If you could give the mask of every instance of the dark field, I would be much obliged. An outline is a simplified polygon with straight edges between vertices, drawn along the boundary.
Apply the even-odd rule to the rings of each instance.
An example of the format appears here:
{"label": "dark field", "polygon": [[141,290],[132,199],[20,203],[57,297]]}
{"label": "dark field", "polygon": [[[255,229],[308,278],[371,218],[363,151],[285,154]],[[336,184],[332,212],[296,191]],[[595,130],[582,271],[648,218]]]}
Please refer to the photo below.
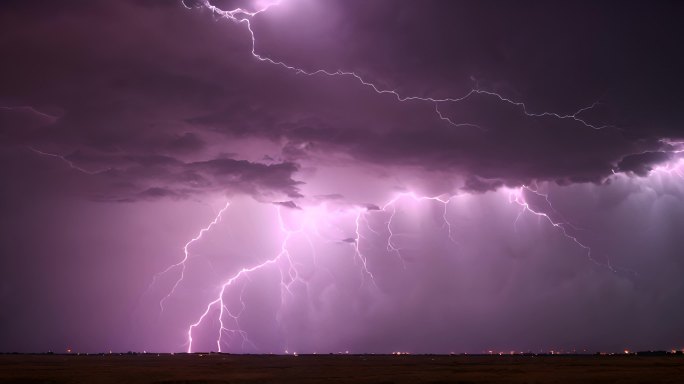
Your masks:
{"label": "dark field", "polygon": [[307,355],[295,356],[261,355],[194,354],[160,355],[152,354],[134,355],[0,355],[0,383],[245,383],[494,383],[684,383],[684,356],[493,356],[403,355]]}

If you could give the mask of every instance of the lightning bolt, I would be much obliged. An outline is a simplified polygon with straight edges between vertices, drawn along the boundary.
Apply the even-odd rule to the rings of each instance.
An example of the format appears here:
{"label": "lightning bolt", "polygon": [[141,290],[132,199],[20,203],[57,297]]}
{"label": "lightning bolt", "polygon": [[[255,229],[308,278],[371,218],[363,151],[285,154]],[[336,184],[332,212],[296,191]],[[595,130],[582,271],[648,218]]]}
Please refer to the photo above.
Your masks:
{"label": "lightning bolt", "polygon": [[669,153],[676,155],[676,160],[667,163],[663,165],[656,166],[653,170],[659,172],[663,172],[669,175],[675,174],[681,178],[684,178],[684,141],[676,141],[669,139],[662,139],[659,141],[673,148]]}
{"label": "lightning bolt", "polygon": [[[287,266],[286,271],[280,270],[281,280],[281,306],[284,301],[286,293],[292,295],[291,286],[297,281],[301,281],[297,270],[288,249],[288,243],[295,234],[301,233],[304,229],[304,225],[294,230],[288,228],[283,219],[281,209],[277,206],[277,218],[281,232],[285,235],[280,248],[280,252],[274,257],[251,267],[242,268],[236,273],[228,278],[221,286],[218,294],[214,300],[208,303],[204,311],[195,322],[190,325],[187,331],[187,337],[188,353],[192,352],[193,342],[193,330],[203,323],[212,311],[218,310],[217,319],[219,323],[219,333],[216,341],[217,351],[222,352],[224,334],[240,335],[243,339],[243,348],[245,343],[253,344],[248,338],[246,332],[239,327],[239,318],[242,311],[236,315],[232,314],[225,304],[224,297],[228,289],[242,278],[247,278],[249,274],[284,261]],[[226,313],[233,319],[236,325],[235,329],[225,327],[224,318]],[[205,233],[217,222],[218,217],[208,226],[204,228]],[[241,293],[239,298],[244,311],[245,304]],[[197,241],[201,238],[201,233],[189,243]],[[170,291],[169,295],[174,294]]]}
{"label": "lightning bolt", "polygon": [[90,175],[96,175],[107,171],[111,169],[104,169],[93,171],[85,169],[77,165],[63,155],[52,153],[42,151],[32,147],[27,147],[32,151],[40,155],[45,156],[51,157],[59,159],[65,163],[71,168],[82,173]]}
{"label": "lightning bolt", "polygon": [[370,277],[372,283],[377,287],[375,280],[374,275],[369,271],[367,263],[367,259],[360,249],[361,244],[361,240],[363,236],[360,229],[360,221],[363,219],[366,223],[367,227],[370,228],[368,224],[367,220],[364,215],[368,210],[359,210],[355,218],[355,236],[352,243],[355,253],[357,257],[361,262],[363,271],[366,275]]}
{"label": "lightning bolt", "polygon": [[[254,17],[261,13],[267,12],[271,8],[282,3],[282,1],[276,1],[269,3],[254,11],[248,11],[242,8],[238,8],[230,10],[224,10],[214,5],[208,0],[203,0],[198,2],[200,8],[204,8],[221,17],[246,26],[251,38],[251,53],[254,58],[261,62],[272,64],[301,75],[312,76],[346,77],[354,79],[361,84],[371,89],[376,93],[382,95],[390,95],[400,102],[407,102],[414,101],[432,103],[435,108],[435,112],[439,119],[456,127],[467,126],[481,128],[473,123],[457,123],[440,112],[439,103],[458,103],[477,95],[492,97],[517,108],[527,117],[536,118],[542,118],[547,117],[562,120],[571,120],[585,127],[597,130],[612,127],[611,125],[595,125],[580,117],[583,113],[592,109],[599,105],[598,101],[579,109],[571,114],[562,114],[554,112],[531,112],[525,103],[511,99],[495,92],[480,89],[476,86],[462,96],[440,98],[411,95],[404,95],[393,89],[386,89],[381,87],[369,80],[354,72],[339,69],[334,71],[324,69],[306,70],[258,53],[256,49],[257,41],[251,22]],[[189,9],[193,8],[183,1],[183,5]]]}
{"label": "lightning bolt", "polygon": [[456,127],[469,127],[478,128],[476,129],[484,130],[483,128],[478,125],[471,123],[458,123],[454,121],[450,118],[442,114],[442,113],[439,108],[439,104],[440,103],[436,102],[434,104],[435,108],[435,112],[439,118],[440,120],[445,121],[449,124]]}
{"label": "lightning bolt", "polygon": [[[237,330],[230,329],[225,326],[224,319],[224,313],[229,312],[224,301],[224,297],[226,290],[241,278],[247,276],[249,273],[254,272],[276,263],[283,256],[282,252],[274,258],[249,268],[243,268],[221,285],[220,290],[216,298],[208,304],[205,310],[200,316],[197,321],[191,324],[187,331],[187,349],[188,353],[192,353],[193,339],[193,330],[201,324],[208,316],[214,308],[218,307],[219,311],[217,318],[219,322],[219,334],[216,343],[218,352],[222,352],[223,337],[225,333],[229,333],[241,335],[247,340],[246,333],[239,328],[239,322]],[[230,315],[237,321],[239,316]],[[245,303],[241,300],[243,304]]]}
{"label": "lightning bolt", "polygon": [[183,250],[184,256],[182,260],[177,263],[171,265],[161,272],[155,275],[152,282],[153,285],[159,277],[166,274],[172,270],[178,268],[182,269],[181,270],[179,277],[175,282],[168,294],[161,299],[159,303],[160,308],[163,312],[165,301],[169,299],[183,280],[185,275],[186,268],[186,264],[189,260],[190,254],[189,250],[190,246],[201,239],[203,235],[207,232],[221,220],[223,214],[230,207],[230,202],[226,202],[225,206],[221,209],[211,222],[205,227],[200,230],[197,235],[190,240],[184,245]]}
{"label": "lightning bolt", "polygon": [[577,245],[585,251],[588,259],[597,265],[606,267],[613,272],[617,272],[617,270],[613,268],[610,262],[610,259],[606,258],[606,264],[601,263],[593,257],[591,248],[583,243],[575,236],[568,232],[567,227],[576,228],[567,222],[563,221],[554,220],[548,213],[533,209],[525,198],[524,193],[526,191],[536,195],[545,199],[552,211],[556,212],[549,200],[547,194],[542,194],[535,189],[525,185],[520,187],[509,192],[509,202],[517,204],[523,208],[521,212],[516,219],[516,223],[522,213],[528,212],[545,220],[551,225],[559,230],[562,234],[565,237]]}
{"label": "lightning bolt", "polygon": [[0,106],[0,110],[11,111],[26,111],[39,116],[53,122],[57,121],[60,118],[41,111],[31,106]]}
{"label": "lightning bolt", "polygon": [[[72,169],[84,174],[91,175],[96,175],[111,170],[110,168],[95,170],[89,170],[82,167],[67,158],[67,156],[61,154],[44,151],[31,146],[27,146],[28,149],[37,154],[43,156],[55,158],[60,160],[66,164]],[[0,111],[25,111],[46,119],[51,123],[55,122],[60,119],[58,116],[54,116],[47,113],[43,112],[32,106],[24,105],[26,106],[0,106]]]}
{"label": "lightning bolt", "polygon": [[420,196],[413,192],[405,192],[398,195],[384,204],[381,209],[386,212],[388,208],[392,209],[389,220],[387,222],[387,229],[389,233],[387,244],[388,251],[395,252],[399,252],[399,250],[392,242],[392,237],[396,235],[391,230],[391,224],[396,214],[396,206],[397,202],[405,198],[409,198],[415,201],[420,202],[428,200],[437,202],[443,205],[443,211],[442,215],[443,223],[443,228],[447,228],[448,237],[454,244],[458,244],[458,243],[453,236],[452,231],[452,225],[447,216],[448,214],[448,205],[455,196],[450,196],[446,199],[442,196]]}

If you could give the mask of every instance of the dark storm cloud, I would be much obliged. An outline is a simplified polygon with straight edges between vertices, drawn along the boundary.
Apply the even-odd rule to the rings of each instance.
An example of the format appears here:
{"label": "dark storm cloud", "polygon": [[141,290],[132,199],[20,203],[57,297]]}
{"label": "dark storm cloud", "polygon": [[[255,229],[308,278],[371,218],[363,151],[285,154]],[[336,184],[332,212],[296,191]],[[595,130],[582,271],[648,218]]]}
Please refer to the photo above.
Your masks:
{"label": "dark storm cloud", "polygon": [[301,196],[296,187],[301,182],[293,181],[292,176],[297,170],[297,165],[292,163],[284,163],[269,165],[248,162],[243,160],[223,159],[216,159],[208,161],[192,163],[188,165],[191,169],[213,176],[218,182],[223,181],[226,186],[233,184],[243,185],[247,192],[257,195],[260,188],[266,191],[282,191],[288,196],[293,197],[297,197]]}
{"label": "dark storm cloud", "polygon": [[[138,197],[145,200],[169,197],[176,199],[200,195],[210,192],[244,193],[257,197],[271,196],[275,193],[281,193],[286,196],[297,197],[301,196],[297,187],[301,183],[291,178],[297,170],[297,165],[290,163],[283,163],[268,165],[226,158],[207,161],[185,163],[170,157],[160,156],[117,157],[112,155],[111,160],[112,167],[95,174],[101,183],[105,183],[107,192],[98,196],[98,200],[135,201]],[[73,155],[65,158],[77,160],[81,156]]]}
{"label": "dark storm cloud", "polygon": [[205,143],[196,133],[187,132],[182,135],[179,135],[171,139],[168,143],[168,145],[172,151],[187,152],[195,152],[201,150],[205,145]]}
{"label": "dark storm cloud", "polygon": [[116,153],[106,154],[78,151],[65,155],[58,155],[28,147],[29,150],[47,158],[60,160],[74,170],[88,175],[87,182],[92,185],[99,185],[100,191],[91,196],[96,200],[130,202],[139,199],[148,200],[167,197],[177,199],[202,195],[209,192],[225,192],[229,194],[241,193],[251,195],[258,198],[274,197],[278,194],[291,197],[300,197],[298,186],[302,183],[292,178],[298,169],[298,165],[291,163],[264,164],[228,158],[219,158],[208,161],[185,162],[170,156],[160,155],[128,155]]}
{"label": "dark storm cloud", "polygon": [[[22,111],[0,110],[6,143],[41,145],[78,162],[78,151],[108,156],[117,163],[131,161],[131,156],[159,154],[187,164],[183,156],[208,154],[203,132],[221,133],[228,144],[233,138],[270,140],[281,146],[281,158],[291,162],[324,161],[332,155],[343,154],[360,162],[452,173],[465,179],[465,190],[482,191],[544,179],[560,183],[599,182],[616,170],[641,175],[668,156],[649,159],[645,167],[630,165],[640,153],[669,151],[661,139],[682,137],[683,118],[675,94],[682,86],[681,26],[675,18],[682,5],[665,1],[647,9],[628,3],[617,14],[610,4],[577,3],[423,2],[291,2],[259,16],[253,22],[258,52],[309,70],[353,70],[382,88],[395,89],[403,95],[430,97],[464,97],[473,87],[526,103],[526,109],[486,94],[473,94],[462,101],[438,104],[441,113],[462,126],[452,126],[436,117],[434,104],[418,101],[398,102],[390,95],[378,95],[352,77],[303,76],[256,60],[250,54],[250,39],[244,27],[224,20],[215,24],[210,13],[195,4],[190,11],[177,2],[137,1],[125,2],[10,3],[1,19],[7,31],[0,40],[6,58],[0,66],[3,85],[0,100],[7,106],[29,105],[60,117],[54,120]],[[202,184],[198,169],[217,171],[226,183],[234,179],[244,183],[261,180],[260,187],[238,187],[247,194],[268,187],[296,197],[291,165],[276,170],[257,164],[226,176],[219,164],[227,160],[204,158],[207,163],[172,172]],[[136,184],[147,166],[151,175],[164,166],[150,161],[134,161],[135,169],[117,173],[118,182]],[[576,115],[602,130],[596,130],[571,118],[524,115],[548,111],[568,116],[599,100],[598,106]],[[177,181],[176,177],[159,176],[155,182]],[[278,176],[256,177],[260,169]],[[244,6],[233,2],[218,2],[217,6]],[[98,169],[117,168],[103,163]]]}
{"label": "dark storm cloud", "polygon": [[[298,196],[297,183],[292,178],[298,167],[290,163],[268,165],[249,161],[218,158],[202,161],[188,161],[187,156],[201,155],[207,143],[192,127],[184,125],[176,112],[188,106],[193,108],[212,99],[225,99],[231,84],[219,84],[193,70],[188,62],[204,59],[187,49],[195,37],[189,36],[184,28],[177,33],[178,42],[166,35],[182,25],[183,8],[176,2],[164,2],[168,6],[160,8],[156,2],[106,3],[83,2],[76,4],[65,3],[56,10],[50,5],[44,10],[53,12],[51,18],[35,13],[37,5],[14,3],[3,16],[3,24],[9,27],[0,44],[10,51],[2,65],[3,81],[0,135],[6,138],[3,145],[26,146],[59,156],[83,169],[97,173],[88,183],[102,186],[93,196],[99,200],[131,201],[136,199],[183,198],[210,191],[251,194],[257,196],[279,193],[292,197]],[[42,106],[35,109],[24,104]],[[148,20],[156,20],[148,26]],[[54,109],[56,116],[49,115]]]}
{"label": "dark storm cloud", "polygon": [[[350,78],[325,79],[318,77],[316,81],[337,91],[331,98],[336,110],[303,95],[287,100],[289,80],[270,82],[281,100],[271,107],[246,108],[242,104],[190,120],[226,133],[260,135],[287,140],[283,154],[295,160],[331,151],[348,153],[363,161],[392,165],[417,165],[429,170],[444,170],[466,175],[468,190],[488,190],[503,184],[512,185],[546,179],[564,184],[576,182],[599,182],[612,173],[624,156],[663,149],[662,137],[681,137],[681,110],[673,104],[673,92],[682,83],[674,63],[680,63],[678,23],[672,17],[679,5],[665,3],[644,11],[657,28],[636,21],[642,16],[640,8],[628,5],[619,16],[609,6],[586,3],[552,4],[448,3],[391,3],[355,4],[331,2],[325,4],[336,11],[326,26],[312,21],[315,11],[282,10],[284,17],[265,15],[254,23],[259,52],[309,70],[318,68],[354,70],[381,87],[398,90],[402,94],[428,97],[465,96],[473,86],[525,102],[526,108],[502,101],[492,95],[476,94],[458,103],[439,103],[440,111],[456,122],[470,125],[453,127],[435,118],[432,104],[413,101],[402,104],[391,100],[392,96],[377,96]],[[575,116],[600,129],[595,129],[573,119],[550,116],[531,117],[524,114],[548,111],[567,116],[599,100],[600,104]],[[308,92],[320,92],[313,80],[301,79],[312,88]],[[260,94],[254,89],[246,97]]]}
{"label": "dark storm cloud", "polygon": [[482,191],[495,190],[504,185],[501,180],[491,180],[485,179],[475,176],[469,178],[465,180],[464,189],[467,191],[471,191],[475,192]]}
{"label": "dark storm cloud", "polygon": [[671,160],[672,156],[670,153],[662,152],[646,152],[644,153],[625,156],[618,164],[618,170],[624,172],[631,172],[639,176],[646,176],[652,170],[655,165]]}
{"label": "dark storm cloud", "polygon": [[141,199],[153,199],[169,197],[172,198],[180,198],[185,197],[181,193],[171,190],[165,188],[153,187],[154,188],[149,188],[141,192],[136,196]]}
{"label": "dark storm cloud", "polygon": [[295,202],[291,201],[285,201],[283,202],[274,202],[275,205],[277,205],[292,209],[296,209],[301,210],[301,206],[300,208]]}
{"label": "dark storm cloud", "polygon": [[366,204],[365,207],[368,211],[378,211],[382,209],[377,205],[373,204]]}

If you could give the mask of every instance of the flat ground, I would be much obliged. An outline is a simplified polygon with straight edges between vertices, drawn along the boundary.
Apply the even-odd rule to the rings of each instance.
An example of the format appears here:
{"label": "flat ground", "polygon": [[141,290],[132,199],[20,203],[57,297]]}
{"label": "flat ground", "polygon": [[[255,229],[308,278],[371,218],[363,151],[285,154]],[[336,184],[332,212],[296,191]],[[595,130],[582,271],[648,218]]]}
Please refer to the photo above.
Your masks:
{"label": "flat ground", "polygon": [[0,355],[0,383],[186,383],[437,383],[684,383],[684,356],[523,356],[373,355],[310,355],[290,356],[268,355],[187,354],[165,355],[148,354],[134,355],[9,355]]}

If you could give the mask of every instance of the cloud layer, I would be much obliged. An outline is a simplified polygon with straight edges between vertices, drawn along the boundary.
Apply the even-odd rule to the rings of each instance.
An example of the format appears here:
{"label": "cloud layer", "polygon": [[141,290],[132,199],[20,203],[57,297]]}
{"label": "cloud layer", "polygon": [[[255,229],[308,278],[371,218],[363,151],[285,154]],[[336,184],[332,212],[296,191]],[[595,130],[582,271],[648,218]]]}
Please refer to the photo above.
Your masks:
{"label": "cloud layer", "polygon": [[[252,20],[259,54],[308,70],[353,71],[381,89],[395,90],[402,96],[466,98],[457,102],[397,101],[392,94],[379,95],[353,77],[304,76],[255,59],[250,53],[251,41],[245,25],[224,19],[214,22],[207,8],[187,9],[173,2],[142,1],[112,4],[106,2],[43,4],[10,2],[2,19],[7,31],[0,42],[7,55],[2,65],[2,133],[5,145],[27,145],[66,157],[83,169],[108,170],[99,176],[111,178],[102,194],[118,199],[189,196],[206,188],[261,195],[265,192],[294,198],[307,177],[296,175],[298,169],[342,160],[361,169],[368,164],[454,174],[463,189],[478,191],[536,181],[573,182],[601,182],[614,171],[626,171],[643,176],[649,168],[673,157],[661,139],[681,138],[682,116],[673,96],[681,84],[678,25],[670,20],[679,5],[662,3],[644,11],[628,5],[619,16],[606,6],[593,4],[553,5],[450,4],[376,3],[369,5],[341,2],[317,3],[303,0],[283,3]],[[649,25],[632,22],[645,11]],[[112,184],[133,186],[120,192],[109,189]]]}

